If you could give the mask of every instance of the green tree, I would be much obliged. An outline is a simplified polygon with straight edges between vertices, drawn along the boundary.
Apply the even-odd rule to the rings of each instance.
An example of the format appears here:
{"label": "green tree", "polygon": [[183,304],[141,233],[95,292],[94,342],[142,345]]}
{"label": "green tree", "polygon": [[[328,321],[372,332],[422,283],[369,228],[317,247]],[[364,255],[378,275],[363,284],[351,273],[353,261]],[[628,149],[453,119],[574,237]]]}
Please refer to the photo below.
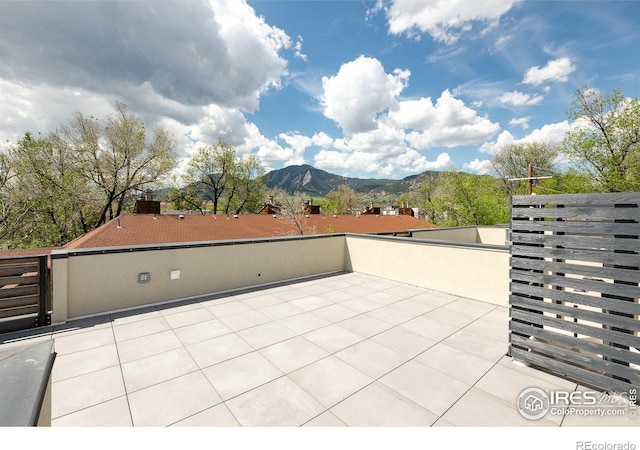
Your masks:
{"label": "green tree", "polygon": [[200,214],[204,214],[205,205],[203,199],[197,196],[193,188],[189,187],[181,189],[175,186],[169,187],[169,200],[172,204],[174,209],[179,210],[197,210]]}
{"label": "green tree", "polygon": [[16,173],[14,169],[13,161],[8,154],[0,152],[0,243],[8,236],[12,235],[24,220],[28,210],[20,200],[19,194],[20,192],[16,184]]}
{"label": "green tree", "polygon": [[353,188],[345,184],[341,184],[337,189],[333,190],[326,195],[326,209],[328,213],[335,214],[350,214],[354,213],[356,209],[361,208],[363,201],[362,195],[357,193]]}
{"label": "green tree", "polygon": [[443,195],[440,177],[439,173],[429,172],[423,179],[421,183],[416,183],[412,191],[413,197],[426,221],[436,225],[442,223],[445,219],[442,204],[439,199]]}
{"label": "green tree", "polygon": [[578,170],[594,179],[600,191],[609,192],[635,191],[640,189],[640,98],[630,99],[617,89],[610,93],[604,93],[586,86],[576,91],[576,96],[567,115],[574,121],[575,128],[567,134],[563,144],[565,154],[569,156]]}
{"label": "green tree", "polygon": [[244,158],[238,158],[234,147],[219,139],[217,145],[201,147],[192,158],[188,166],[183,182],[187,189],[192,189],[192,197],[203,199],[212,203],[214,215],[223,210],[227,215],[232,211],[239,213],[243,211],[256,211],[263,199],[265,190],[264,179],[264,170],[261,165],[260,159],[255,155],[249,155]]}
{"label": "green tree", "polygon": [[543,194],[566,194],[593,193],[598,191],[598,187],[591,176],[579,172],[572,168],[565,172],[557,173],[550,179],[540,180],[539,184],[536,188],[536,193]]}
{"label": "green tree", "polygon": [[14,230],[10,238],[12,247],[30,247],[62,245],[93,228],[99,214],[99,207],[95,188],[87,183],[83,167],[70,149],[56,144],[50,137],[42,137],[34,138],[29,132],[9,150],[15,172],[13,197],[17,199],[24,214],[20,227]]}
{"label": "green tree", "polygon": [[225,213],[228,214],[231,209],[236,214],[246,211],[251,212],[255,212],[261,208],[266,192],[266,185],[264,177],[265,171],[261,164],[261,160],[255,154],[251,154],[243,158],[236,159],[229,189],[226,200]]}
{"label": "green tree", "polygon": [[295,230],[296,235],[316,234],[316,230],[314,226],[308,224],[308,215],[306,211],[307,203],[304,195],[300,192],[290,195],[279,187],[270,191],[270,196],[274,198],[274,203],[279,207],[282,220]]}
{"label": "green tree", "polygon": [[28,132],[10,148],[1,165],[10,168],[10,177],[5,177],[2,188],[4,211],[10,199],[13,212],[4,218],[3,232],[4,245],[11,248],[62,245],[119,215],[127,208],[127,201],[135,196],[136,192],[151,187],[162,180],[175,164],[175,143],[166,131],[158,128],[148,137],[145,125],[134,115],[127,114],[125,104],[117,102],[115,112],[102,120],[76,112],[68,123],[47,135],[35,137]]}
{"label": "green tree", "polygon": [[479,176],[461,172],[448,171],[442,173],[440,177],[442,193],[434,200],[435,208],[444,219],[441,225],[450,226],[481,225],[492,225],[509,223],[510,217],[510,206],[509,197],[500,186],[500,181],[488,175]]}
{"label": "green tree", "polygon": [[[491,161],[492,169],[501,181],[506,191],[510,195],[522,195],[527,193],[528,187],[528,180],[513,180],[531,177],[551,176],[557,172],[555,161],[558,156],[558,149],[549,145],[544,142],[536,141],[510,144],[503,147],[495,154]],[[535,186],[539,184],[541,180],[531,180],[531,185]],[[529,175],[529,167],[531,167],[531,175]]]}
{"label": "green tree", "polygon": [[101,192],[103,198],[101,202],[101,212],[95,227],[121,214],[126,201],[135,196],[136,191],[144,190],[166,176],[174,168],[176,157],[176,144],[172,137],[162,128],[155,129],[148,137],[146,127],[135,115],[128,114],[126,104],[117,101],[114,113],[101,120],[76,112],[70,122],[52,135],[51,140],[55,146],[72,153],[76,156],[87,181]]}

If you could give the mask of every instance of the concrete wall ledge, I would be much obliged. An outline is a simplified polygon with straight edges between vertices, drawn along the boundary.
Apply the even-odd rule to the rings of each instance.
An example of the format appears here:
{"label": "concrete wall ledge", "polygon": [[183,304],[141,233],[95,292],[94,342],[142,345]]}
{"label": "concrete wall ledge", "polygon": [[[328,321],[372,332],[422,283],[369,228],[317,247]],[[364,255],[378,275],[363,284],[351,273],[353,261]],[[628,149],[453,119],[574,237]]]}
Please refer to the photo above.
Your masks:
{"label": "concrete wall ledge", "polygon": [[12,346],[0,349],[0,426],[51,426],[51,374],[56,355],[53,340],[17,346]]}

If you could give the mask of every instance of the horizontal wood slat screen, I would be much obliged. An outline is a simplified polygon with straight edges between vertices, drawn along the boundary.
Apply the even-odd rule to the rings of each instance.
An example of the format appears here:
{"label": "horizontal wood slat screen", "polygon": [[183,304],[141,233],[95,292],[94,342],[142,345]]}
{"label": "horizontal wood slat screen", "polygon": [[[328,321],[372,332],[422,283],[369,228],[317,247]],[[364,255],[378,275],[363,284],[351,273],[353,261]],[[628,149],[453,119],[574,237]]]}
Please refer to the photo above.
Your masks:
{"label": "horizontal wood slat screen", "polygon": [[512,197],[510,293],[510,354],[515,359],[586,385],[608,391],[625,392],[640,385],[640,191],[631,193],[517,196]]}
{"label": "horizontal wood slat screen", "polygon": [[51,298],[49,294],[48,255],[31,257],[0,258],[0,333],[18,330],[24,328],[26,323],[30,327],[46,325],[50,323]]}

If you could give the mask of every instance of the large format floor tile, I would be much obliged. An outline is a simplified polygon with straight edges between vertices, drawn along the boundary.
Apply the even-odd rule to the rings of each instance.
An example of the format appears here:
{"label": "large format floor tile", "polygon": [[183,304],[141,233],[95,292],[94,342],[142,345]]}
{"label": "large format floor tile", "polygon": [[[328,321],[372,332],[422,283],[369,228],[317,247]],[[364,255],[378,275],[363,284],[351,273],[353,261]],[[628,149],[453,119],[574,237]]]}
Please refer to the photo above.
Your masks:
{"label": "large format floor tile", "polygon": [[491,339],[462,329],[458,331],[446,339],[442,341],[443,343],[460,350],[468,352],[490,361],[497,361],[507,353],[508,349],[508,342]]}
{"label": "large format floor tile", "polygon": [[114,331],[110,328],[100,328],[100,329],[76,333],[70,335],[56,336],[54,333],[55,349],[58,355],[64,355],[80,351],[99,347],[115,343],[114,336]]}
{"label": "large format floor tile", "polygon": [[125,363],[157,354],[176,349],[181,348],[183,345],[176,335],[172,330],[162,332],[136,338],[120,342],[117,345],[118,352],[121,363]]}
{"label": "large format floor tile", "polygon": [[348,364],[333,356],[329,356],[288,375],[293,381],[304,389],[326,407],[329,408],[351,395],[373,381],[373,379]]}
{"label": "large format floor tile", "polygon": [[514,427],[531,426],[556,426],[558,425],[545,419],[531,421],[524,418],[515,408],[515,402],[509,403],[488,394],[476,388],[472,388],[441,417],[453,426],[470,427],[486,427],[490,426],[497,427],[516,426]]}
{"label": "large format floor tile", "polygon": [[387,427],[394,426],[398,427],[415,426],[429,426],[437,420],[438,416],[419,406],[403,396],[379,383],[373,383],[336,405],[330,411],[348,426],[380,426]]}
{"label": "large format floor tile", "polygon": [[220,398],[204,375],[200,372],[195,372],[128,394],[131,411],[134,426],[167,426],[203,411],[221,402]]}
{"label": "large format floor tile", "polygon": [[174,333],[183,345],[186,346],[231,333],[233,331],[218,319],[206,321],[178,328],[173,330]]}
{"label": "large format floor tile", "polygon": [[574,391],[576,384],[548,373],[513,363],[507,355],[508,309],[363,274],[350,273],[253,290],[242,290],[233,295],[214,294],[200,301],[170,303],[88,318],[28,333],[14,333],[2,341],[10,345],[35,339],[54,339],[58,355],[53,369],[52,406],[53,426],[322,426],[326,427],[357,426],[624,426],[630,424],[613,418],[546,417],[538,421],[526,421],[516,410],[516,398],[525,387]]}
{"label": "large format floor tile", "polygon": [[305,334],[303,336],[308,340],[330,353],[334,353],[348,347],[365,339],[365,338],[344,328],[337,324],[333,324]]}
{"label": "large format floor tile", "polygon": [[64,380],[58,382],[52,383],[52,409],[51,414],[53,419],[84,409],[121,396],[125,395],[125,390],[120,367],[115,366]]}
{"label": "large format floor tile", "polygon": [[158,383],[190,373],[198,370],[198,366],[194,361],[186,349],[182,348],[168,351],[122,364],[122,371],[127,392],[130,393]]}
{"label": "large format floor tile", "polygon": [[170,330],[170,326],[163,317],[156,317],[145,320],[112,327],[116,342],[121,342],[129,339],[133,339],[138,337],[150,335],[164,331]]}
{"label": "large format floor tile", "polygon": [[52,381],[55,382],[114,366],[119,366],[120,363],[115,343],[103,346],[92,348],[64,355],[57,356],[52,372]]}
{"label": "large format floor tile", "polygon": [[202,307],[192,309],[173,314],[166,314],[164,317],[168,324],[173,328],[177,328],[202,322],[214,319],[214,316],[209,311]]}
{"label": "large format floor tile", "polygon": [[260,353],[284,373],[289,373],[312,363],[329,355],[329,353],[301,336],[283,341],[261,349]]}
{"label": "large format floor tile", "polygon": [[362,372],[376,379],[395,369],[409,360],[409,358],[399,353],[372,340],[365,340],[336,353],[335,356],[348,363]]}
{"label": "large format floor tile", "polygon": [[130,427],[133,425],[131,419],[127,397],[122,396],[111,400],[107,401],[52,420],[52,426],[95,427]]}
{"label": "large format floor tile", "polygon": [[274,321],[243,330],[237,333],[240,337],[248,343],[255,349],[260,349],[296,336],[296,333],[279,323]]}
{"label": "large format floor tile", "polygon": [[381,378],[379,381],[383,384],[415,402],[432,413],[441,416],[472,386],[461,382],[443,373],[415,361],[409,362]]}
{"label": "large format floor tile", "polygon": [[175,427],[238,427],[239,424],[233,415],[225,404],[222,403],[217,405],[198,413],[197,413],[171,425]]}
{"label": "large format floor tile", "polygon": [[187,349],[200,368],[204,368],[241,355],[253,351],[253,348],[236,334],[229,334],[187,346]]}
{"label": "large format floor tile", "polygon": [[434,345],[436,341],[432,340],[401,327],[395,327],[376,335],[370,339],[393,350],[411,359]]}
{"label": "large format floor tile", "polygon": [[474,384],[491,369],[495,363],[449,346],[445,344],[437,344],[427,350],[416,358],[416,361],[433,368],[469,385]]}
{"label": "large format floor tile", "polygon": [[224,362],[211,366],[203,370],[204,373],[223,400],[227,400],[284,375],[280,370],[257,352],[252,352]]}
{"label": "large format floor tile", "polygon": [[228,401],[227,406],[242,426],[299,426],[323,412],[325,408],[315,399],[290,379],[284,376]]}

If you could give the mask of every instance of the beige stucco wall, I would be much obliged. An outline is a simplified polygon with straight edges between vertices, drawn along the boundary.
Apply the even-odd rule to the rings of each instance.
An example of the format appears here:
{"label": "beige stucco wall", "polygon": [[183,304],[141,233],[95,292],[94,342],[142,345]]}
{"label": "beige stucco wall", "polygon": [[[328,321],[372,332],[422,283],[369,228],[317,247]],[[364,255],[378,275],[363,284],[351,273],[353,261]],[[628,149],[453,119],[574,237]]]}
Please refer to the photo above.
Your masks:
{"label": "beige stucco wall", "polygon": [[483,301],[502,306],[508,306],[509,278],[509,251],[507,247],[500,249],[483,248],[479,246],[471,246],[444,244],[411,242],[411,240],[398,238],[393,239],[369,238],[362,236],[348,235],[346,240],[347,246],[347,270],[369,274],[389,279]]}
{"label": "beige stucco wall", "polygon": [[[76,317],[245,287],[344,270],[345,252],[345,236],[334,236],[311,239],[290,239],[201,247],[125,252],[87,255],[70,255],[65,259],[54,259],[53,274],[54,321],[59,322]],[[138,283],[138,274],[142,272],[150,272],[149,283]],[[170,279],[171,270],[180,270],[180,279]]]}
{"label": "beige stucco wall", "polygon": [[506,245],[507,241],[508,226],[496,226],[494,227],[477,227],[478,238],[478,242],[483,244],[492,245]]}
{"label": "beige stucco wall", "polygon": [[[72,252],[56,251],[52,253],[53,289],[53,322],[58,323],[78,317],[196,296],[328,273],[350,271],[365,273],[504,306],[508,306],[509,256],[508,247],[496,248],[473,245],[430,242],[413,239],[358,235],[335,235],[301,239],[287,238],[258,240],[250,243],[219,243],[213,246],[152,249],[98,253],[97,249]],[[151,274],[149,283],[138,283],[138,274],[144,272]],[[180,270],[180,279],[171,279],[171,270]]]}
{"label": "beige stucco wall", "polygon": [[458,228],[433,228],[429,229],[412,231],[412,237],[418,239],[429,239],[465,243],[475,243],[479,242],[476,227],[460,227]]}
{"label": "beige stucco wall", "polygon": [[464,243],[480,243],[490,245],[505,245],[507,236],[508,226],[490,226],[480,227],[470,226],[470,227],[436,228],[421,230],[416,230],[412,231],[412,237],[418,239],[437,240]]}

